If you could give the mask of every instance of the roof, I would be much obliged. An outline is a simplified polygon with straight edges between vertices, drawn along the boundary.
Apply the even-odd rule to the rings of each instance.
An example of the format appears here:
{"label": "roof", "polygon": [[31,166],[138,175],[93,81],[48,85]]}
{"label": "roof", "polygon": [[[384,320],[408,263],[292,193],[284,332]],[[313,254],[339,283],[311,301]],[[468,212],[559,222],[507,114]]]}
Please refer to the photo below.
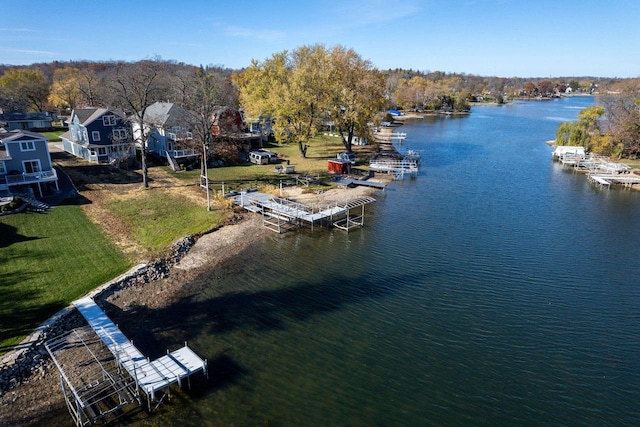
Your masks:
{"label": "roof", "polygon": [[53,120],[49,113],[43,112],[31,112],[27,113],[21,112],[15,112],[11,113],[0,114],[0,118],[2,121],[11,122],[27,121],[36,120]]}
{"label": "roof", "polygon": [[187,110],[176,104],[167,102],[156,102],[145,109],[145,121],[156,127],[166,128],[176,126],[183,126],[189,122],[190,117],[192,114]]}
{"label": "roof", "polygon": [[8,142],[24,140],[31,140],[35,139],[46,140],[48,139],[44,136],[37,133],[24,130],[10,130],[12,131],[0,132],[0,142],[4,143]]}
{"label": "roof", "polygon": [[105,108],[99,107],[93,107],[87,108],[77,109],[73,110],[72,117],[73,119],[73,115],[77,116],[81,124],[85,126],[100,118],[108,113],[115,115],[121,118],[125,117],[124,113],[116,109]]}

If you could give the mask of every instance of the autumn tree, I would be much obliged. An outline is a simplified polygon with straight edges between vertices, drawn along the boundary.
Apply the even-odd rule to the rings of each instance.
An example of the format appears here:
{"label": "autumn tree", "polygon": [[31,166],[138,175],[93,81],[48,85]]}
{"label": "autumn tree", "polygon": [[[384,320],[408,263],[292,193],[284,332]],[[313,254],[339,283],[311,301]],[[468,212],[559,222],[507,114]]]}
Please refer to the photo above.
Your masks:
{"label": "autumn tree", "polygon": [[600,119],[605,113],[604,107],[600,106],[595,106],[582,110],[578,115],[578,120],[574,122],[563,122],[558,128],[556,132],[556,145],[567,146],[582,146],[588,151],[600,151],[593,149],[603,145],[603,136],[600,125]]}
{"label": "autumn tree", "polygon": [[165,72],[165,65],[163,61],[157,58],[155,59],[145,60],[134,63],[118,63],[110,79],[109,87],[113,97],[113,104],[121,108],[129,115],[128,119],[134,127],[134,138],[140,152],[143,183],[145,189],[149,187],[148,181],[146,159],[146,143],[148,136],[152,129],[149,125],[149,118],[147,114],[147,108],[157,101],[161,101],[171,86],[169,77]]}
{"label": "autumn tree", "polygon": [[251,64],[236,80],[240,88],[240,101],[246,113],[253,117],[268,116],[274,121],[272,127],[276,139],[281,142],[297,143],[302,158],[306,156],[309,141],[316,135],[328,108],[328,53],[323,45],[311,45],[298,48],[290,52],[286,50],[275,54],[270,58],[262,62],[253,60]]}
{"label": "autumn tree", "polygon": [[527,82],[524,87],[524,90],[528,96],[533,96],[537,94],[538,93],[538,89],[534,83],[532,82]]}
{"label": "autumn tree", "polygon": [[340,46],[336,46],[330,51],[328,64],[329,70],[329,119],[333,121],[342,138],[343,143],[348,153],[352,152],[353,136],[367,137],[370,130],[368,125],[384,106],[385,100],[384,94],[385,88],[384,76],[372,66],[371,62],[363,59],[353,50]]}
{"label": "autumn tree", "polygon": [[51,87],[51,91],[49,95],[49,102],[54,106],[58,108],[66,108],[75,109],[77,101],[81,94],[80,89],[80,70],[73,67],[64,67],[55,70],[53,76],[53,82]]}
{"label": "autumn tree", "polygon": [[26,68],[11,68],[4,73],[0,79],[0,85],[3,89],[3,96],[14,100],[15,105],[26,105],[28,109],[34,110],[40,112],[45,110],[50,88],[49,83],[44,74],[39,71]]}
{"label": "autumn tree", "polygon": [[543,80],[539,82],[538,83],[538,90],[541,96],[549,96],[553,94],[554,88],[554,84],[549,80]]}
{"label": "autumn tree", "polygon": [[618,84],[615,88],[615,92],[605,95],[600,98],[607,111],[607,129],[611,139],[611,145],[614,150],[613,155],[620,158],[636,158],[640,157],[640,79],[632,79]]}

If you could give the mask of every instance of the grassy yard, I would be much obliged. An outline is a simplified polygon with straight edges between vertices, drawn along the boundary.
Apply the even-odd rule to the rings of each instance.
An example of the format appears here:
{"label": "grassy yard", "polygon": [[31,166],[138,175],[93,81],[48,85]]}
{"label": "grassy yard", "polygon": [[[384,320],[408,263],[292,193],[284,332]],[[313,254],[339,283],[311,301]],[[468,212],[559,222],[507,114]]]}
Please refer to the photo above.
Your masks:
{"label": "grassy yard", "polygon": [[0,354],[9,350],[43,321],[81,295],[124,272],[131,266],[131,262],[107,240],[101,230],[88,220],[78,205],[61,205],[44,214],[24,213],[0,217]]}
{"label": "grassy yard", "polygon": [[[310,141],[306,158],[301,157],[297,144],[271,145],[267,144],[264,148],[277,153],[282,160],[288,160],[290,165],[295,166],[296,173],[323,177],[328,179],[328,168],[327,159],[336,157],[339,152],[344,152],[345,148],[340,138],[323,135],[319,135]],[[247,164],[217,168],[209,168],[209,179],[212,187],[219,191],[224,181],[226,191],[243,187],[268,184],[277,185],[280,180],[288,180],[287,175],[280,174],[275,171],[274,164],[266,165]],[[356,167],[368,169],[368,161],[374,154],[374,146],[354,146],[353,149],[357,157]],[[177,178],[186,181],[197,181],[200,171],[194,170],[176,174]]]}
{"label": "grassy yard", "polygon": [[49,139],[50,142],[60,142],[61,140],[60,136],[68,130],[66,127],[57,127],[52,131],[42,132],[38,132],[42,135]]}
{"label": "grassy yard", "polygon": [[222,222],[227,213],[220,207],[207,212],[206,205],[161,188],[153,189],[136,191],[134,195],[129,195],[113,197],[105,203],[105,207],[123,223],[130,232],[130,237],[138,247],[144,248],[149,256],[158,256],[177,239],[186,235],[199,233],[210,230]]}

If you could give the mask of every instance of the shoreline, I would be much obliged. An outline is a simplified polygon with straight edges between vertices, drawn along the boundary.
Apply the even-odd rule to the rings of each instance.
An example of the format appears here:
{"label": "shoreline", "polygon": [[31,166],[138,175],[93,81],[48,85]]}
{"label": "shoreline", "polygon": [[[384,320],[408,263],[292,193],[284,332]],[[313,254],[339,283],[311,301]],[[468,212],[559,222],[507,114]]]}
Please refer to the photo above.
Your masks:
{"label": "shoreline", "polygon": [[[274,233],[263,226],[261,215],[235,210],[235,214],[223,226],[198,236],[187,236],[175,242],[164,257],[134,267],[122,275],[96,288],[84,296],[93,296],[115,322],[128,323],[135,326],[145,322],[148,315],[140,314],[139,308],[143,307],[151,311],[170,306],[197,285],[199,276],[238,257],[254,243]],[[82,325],[86,322],[70,304],[45,321],[17,346],[0,358],[0,425],[41,425],[45,419],[56,419],[55,425],[68,425],[70,420],[65,401],[60,389],[58,371],[44,347],[46,340]],[[306,193],[300,188],[288,188],[283,196],[307,204],[321,204],[366,194],[371,196],[381,190],[367,187],[357,187],[352,189],[336,188],[320,193]],[[14,411],[15,405],[19,405],[21,411]]]}

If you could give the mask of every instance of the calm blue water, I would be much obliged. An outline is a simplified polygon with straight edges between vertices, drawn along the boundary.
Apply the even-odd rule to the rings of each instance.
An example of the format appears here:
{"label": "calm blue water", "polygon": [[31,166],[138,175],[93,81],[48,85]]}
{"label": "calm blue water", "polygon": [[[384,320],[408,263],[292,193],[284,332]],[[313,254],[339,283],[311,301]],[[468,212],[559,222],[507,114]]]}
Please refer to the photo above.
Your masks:
{"label": "calm blue water", "polygon": [[156,344],[169,345],[185,339],[210,361],[211,379],[155,414],[154,422],[195,425],[351,426],[488,425],[640,425],[640,262],[636,251],[640,236],[640,193],[621,190],[600,190],[588,184],[585,176],[572,173],[551,160],[551,149],[543,142],[553,138],[559,122],[574,119],[581,108],[592,105],[593,98],[583,97],[545,102],[518,103],[501,107],[474,107],[471,116],[440,118],[413,122],[401,128],[409,137],[400,149],[421,150],[424,164],[417,179],[393,183],[367,211],[365,228],[346,234],[340,231],[301,232],[269,237],[238,258],[235,264],[203,274],[170,316],[159,313],[152,319]]}

